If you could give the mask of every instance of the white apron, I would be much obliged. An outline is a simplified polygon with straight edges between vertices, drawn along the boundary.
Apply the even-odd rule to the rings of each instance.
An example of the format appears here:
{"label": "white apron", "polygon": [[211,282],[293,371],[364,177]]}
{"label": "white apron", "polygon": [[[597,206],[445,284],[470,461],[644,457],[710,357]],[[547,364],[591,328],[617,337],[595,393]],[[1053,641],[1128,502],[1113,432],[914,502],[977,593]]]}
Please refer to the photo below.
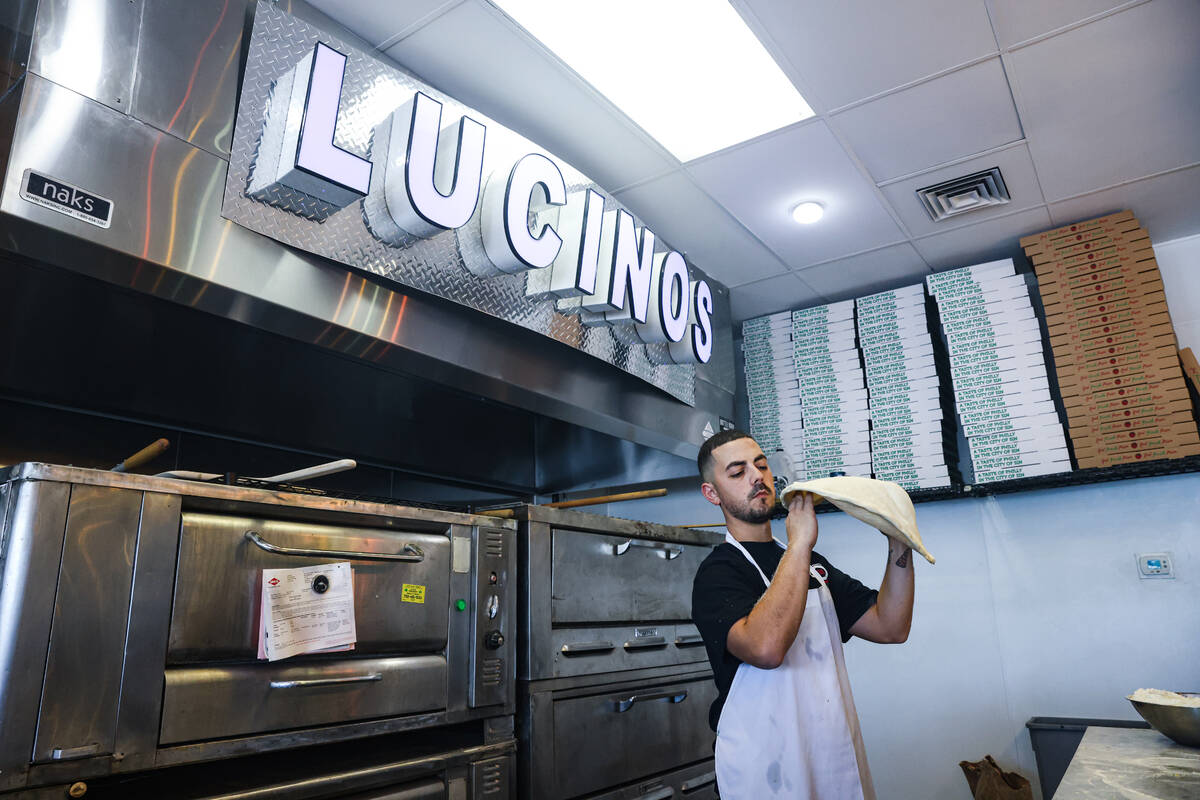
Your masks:
{"label": "white apron", "polygon": [[[719,719],[716,747],[716,773],[721,800],[753,800],[793,798],[807,800],[875,800],[858,720],[845,667],[839,625],[823,572],[812,566],[809,573],[819,581],[819,588],[809,590],[805,611],[797,636],[778,669],[764,670],[743,662],[738,668]],[[725,539],[747,558],[769,587],[768,579],[741,543],[728,533]]]}

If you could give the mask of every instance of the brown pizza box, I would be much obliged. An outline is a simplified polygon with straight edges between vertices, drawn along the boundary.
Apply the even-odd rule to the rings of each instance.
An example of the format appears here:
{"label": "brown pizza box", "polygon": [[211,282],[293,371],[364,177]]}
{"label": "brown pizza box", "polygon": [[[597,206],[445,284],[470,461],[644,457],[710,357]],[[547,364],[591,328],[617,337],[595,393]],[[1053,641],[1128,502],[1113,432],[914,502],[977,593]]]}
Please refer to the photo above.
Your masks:
{"label": "brown pizza box", "polygon": [[[1086,354],[1094,352],[1099,353],[1110,347],[1120,348],[1131,346],[1141,348],[1147,340],[1154,345],[1175,341],[1173,326],[1165,322],[1148,326],[1134,326],[1122,331],[1105,333],[1090,339],[1082,339],[1065,335],[1055,335],[1050,337],[1050,343],[1057,357],[1060,351],[1065,354]],[[1122,352],[1119,348],[1116,352]]]}
{"label": "brown pizza box", "polygon": [[1149,238],[1145,238],[1119,243],[1109,244],[1102,247],[1071,254],[1035,254],[1030,259],[1035,266],[1052,263],[1057,265],[1057,269],[1064,270],[1084,264],[1094,263],[1109,259],[1125,257],[1130,259],[1134,254],[1152,248]]}
{"label": "brown pizza box", "polygon": [[1027,256],[1055,256],[1059,254],[1070,255],[1082,252],[1088,252],[1100,247],[1137,240],[1148,237],[1148,232],[1134,221],[1117,224],[1108,228],[1097,228],[1068,235],[1048,243],[1026,247],[1024,251]]}
{"label": "brown pizza box", "polygon": [[1086,427],[1090,423],[1101,426],[1111,422],[1152,417],[1160,417],[1178,413],[1191,414],[1190,400],[1186,396],[1182,399],[1163,402],[1152,401],[1110,409],[1105,411],[1097,411],[1090,405],[1075,408],[1076,416],[1068,412],[1068,419],[1072,428]]}
{"label": "brown pizza box", "polygon": [[1067,363],[1056,361],[1056,370],[1061,377],[1072,376],[1083,379],[1093,376],[1100,377],[1123,374],[1156,364],[1163,366],[1173,366],[1178,364],[1177,350],[1168,346],[1121,356],[1108,356],[1099,360]]}
{"label": "brown pizza box", "polygon": [[1150,450],[1171,445],[1183,445],[1200,443],[1197,436],[1194,423],[1185,423],[1177,425],[1165,425],[1130,431],[1091,435],[1083,434],[1080,441],[1076,441],[1072,431],[1072,439],[1076,455],[1080,458],[1102,454]]}
{"label": "brown pizza box", "polygon": [[1060,391],[1064,398],[1082,395],[1092,395],[1098,392],[1104,392],[1143,383],[1150,383],[1179,378],[1182,374],[1178,365],[1167,365],[1160,362],[1153,362],[1144,366],[1142,371],[1125,370],[1121,373],[1084,381],[1077,375],[1059,376]]}
{"label": "brown pizza box", "polygon": [[1054,260],[1059,261],[1064,261],[1073,257],[1106,250],[1110,248],[1120,248],[1124,246],[1132,246],[1140,242],[1149,242],[1149,235],[1147,231],[1139,227],[1123,235],[1104,235],[1089,241],[1070,242],[1051,250],[1045,250],[1038,252],[1026,253],[1036,263],[1043,263]]}
{"label": "brown pizza box", "polygon": [[1078,232],[1120,223],[1136,219],[1132,211],[1124,210],[1112,214],[1063,226],[1021,238],[1019,243],[1022,248],[1041,242],[1048,241]]}
{"label": "brown pizza box", "polygon": [[1141,260],[1131,261],[1102,262],[1103,266],[1090,269],[1077,270],[1071,275],[1054,271],[1047,271],[1038,275],[1038,289],[1041,294],[1056,293],[1073,290],[1089,283],[1115,280],[1119,278],[1134,278],[1146,275],[1158,275],[1158,266],[1156,261],[1153,257]]}
{"label": "brown pizza box", "polygon": [[1195,426],[1189,409],[1159,416],[1153,415],[1101,422],[1093,420],[1088,424],[1071,427],[1071,436],[1078,436],[1083,439],[1090,437],[1115,436],[1137,432],[1151,428],[1158,428],[1166,433],[1178,424]]}
{"label": "brown pizza box", "polygon": [[1186,390],[1178,379],[1170,379],[1163,381],[1149,381],[1136,384],[1128,384],[1105,390],[1094,391],[1089,395],[1084,395],[1072,398],[1070,405],[1064,397],[1064,403],[1068,405],[1068,414],[1075,408],[1083,408],[1104,411],[1144,402],[1168,402],[1180,399],[1181,395],[1186,396]]}
{"label": "brown pizza box", "polygon": [[1060,303],[1044,306],[1048,323],[1053,319],[1056,323],[1060,317],[1069,322],[1073,320],[1082,320],[1123,311],[1141,311],[1150,310],[1154,313],[1160,313],[1167,309],[1165,295],[1160,282],[1158,288],[1152,287],[1144,293],[1127,294],[1121,297],[1104,300],[1092,305],[1080,307],[1066,303]]}
{"label": "brown pizza box", "polygon": [[1121,366],[1157,356],[1168,358],[1176,352],[1173,337],[1162,337],[1157,339],[1146,338],[1129,344],[1119,348],[1115,345],[1099,348],[1095,351],[1088,353],[1072,348],[1053,351],[1056,368],[1061,371],[1090,372],[1110,367]]}
{"label": "brown pizza box", "polygon": [[1190,348],[1184,348],[1179,351],[1179,357],[1185,374],[1195,390],[1200,392],[1200,363]]}
{"label": "brown pizza box", "polygon": [[1162,323],[1160,319],[1152,319],[1159,315],[1169,315],[1164,293],[1160,292],[1134,299],[1129,299],[1078,311],[1070,309],[1057,313],[1052,317],[1048,314],[1046,319],[1048,331],[1051,335],[1069,334],[1076,330],[1081,331],[1098,328],[1106,335],[1114,324],[1133,320],[1145,326]]}
{"label": "brown pizza box", "polygon": [[1085,458],[1077,458],[1080,469],[1106,467],[1127,463],[1136,463],[1140,461],[1149,461],[1178,458],[1200,455],[1200,445],[1194,444],[1187,445],[1172,445],[1167,447],[1150,450],[1113,454],[1098,455]]}
{"label": "brown pizza box", "polygon": [[1162,311],[1155,314],[1121,314],[1118,318],[1109,321],[1093,318],[1084,321],[1082,325],[1078,322],[1058,322],[1052,325],[1048,322],[1048,331],[1052,341],[1088,342],[1134,331],[1149,330],[1172,326],[1169,313]]}
{"label": "brown pizza box", "polygon": [[1070,277],[1084,272],[1090,269],[1105,269],[1124,263],[1140,262],[1155,259],[1155,252],[1150,240],[1141,240],[1135,247],[1129,248],[1122,245],[1115,245],[1100,252],[1088,253],[1081,256],[1062,259],[1039,260],[1033,267],[1038,276],[1063,276]]}
{"label": "brown pizza box", "polygon": [[1158,274],[1144,273],[1140,276],[1128,278],[1122,277],[1104,281],[1089,282],[1072,288],[1062,288],[1042,293],[1043,304],[1048,309],[1052,306],[1060,304],[1076,308],[1090,307],[1110,299],[1145,294],[1155,291],[1166,291]]}

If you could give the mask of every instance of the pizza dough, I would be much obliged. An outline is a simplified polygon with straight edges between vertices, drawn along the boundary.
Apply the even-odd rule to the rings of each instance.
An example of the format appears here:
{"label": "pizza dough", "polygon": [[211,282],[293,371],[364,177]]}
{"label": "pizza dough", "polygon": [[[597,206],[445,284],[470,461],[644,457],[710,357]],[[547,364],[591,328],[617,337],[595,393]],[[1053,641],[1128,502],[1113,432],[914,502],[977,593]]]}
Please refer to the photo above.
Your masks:
{"label": "pizza dough", "polygon": [[1126,698],[1133,701],[1161,705],[1200,708],[1200,694],[1184,694],[1156,689],[1141,688]]}
{"label": "pizza dough", "polygon": [[912,548],[932,564],[936,561],[923,545],[918,532],[913,504],[906,491],[894,482],[847,476],[792,482],[781,493],[781,501],[786,507],[797,492],[807,492],[814,495],[814,505],[827,500],[850,515],[876,528],[888,536]]}

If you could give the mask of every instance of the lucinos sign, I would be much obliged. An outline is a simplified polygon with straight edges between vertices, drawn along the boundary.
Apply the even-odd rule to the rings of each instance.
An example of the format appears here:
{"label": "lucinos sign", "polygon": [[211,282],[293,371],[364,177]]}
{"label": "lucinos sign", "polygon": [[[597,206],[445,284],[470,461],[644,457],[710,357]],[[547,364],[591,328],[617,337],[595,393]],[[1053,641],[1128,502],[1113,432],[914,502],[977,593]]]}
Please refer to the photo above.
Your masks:
{"label": "lucinos sign", "polygon": [[559,164],[545,154],[530,151],[485,174],[488,127],[466,113],[445,120],[443,104],[419,89],[375,124],[366,158],[336,145],[348,57],[321,40],[272,86],[246,194],[270,205],[296,191],[315,201],[309,204],[309,217],[320,221],[361,200],[364,223],[375,240],[397,248],[452,230],[479,241],[461,249],[464,266],[480,279],[524,273],[527,298],[554,300],[560,312],[577,314],[584,327],[610,327],[614,337],[626,344],[665,344],[670,361],[680,364],[709,362],[713,345],[713,293],[705,280],[693,280],[681,253],[655,249],[656,236],[621,208],[605,210],[605,196],[591,186],[571,192]]}

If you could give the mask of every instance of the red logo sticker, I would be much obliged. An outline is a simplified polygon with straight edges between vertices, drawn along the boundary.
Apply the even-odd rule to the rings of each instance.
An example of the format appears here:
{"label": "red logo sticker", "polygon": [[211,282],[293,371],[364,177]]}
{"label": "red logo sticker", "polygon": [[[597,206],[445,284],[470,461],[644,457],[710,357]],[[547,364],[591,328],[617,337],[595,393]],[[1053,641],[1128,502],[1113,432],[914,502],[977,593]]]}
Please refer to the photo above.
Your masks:
{"label": "red logo sticker", "polygon": [[268,581],[268,582],[271,586],[275,586],[279,584],[280,582],[278,578],[273,578]]}

